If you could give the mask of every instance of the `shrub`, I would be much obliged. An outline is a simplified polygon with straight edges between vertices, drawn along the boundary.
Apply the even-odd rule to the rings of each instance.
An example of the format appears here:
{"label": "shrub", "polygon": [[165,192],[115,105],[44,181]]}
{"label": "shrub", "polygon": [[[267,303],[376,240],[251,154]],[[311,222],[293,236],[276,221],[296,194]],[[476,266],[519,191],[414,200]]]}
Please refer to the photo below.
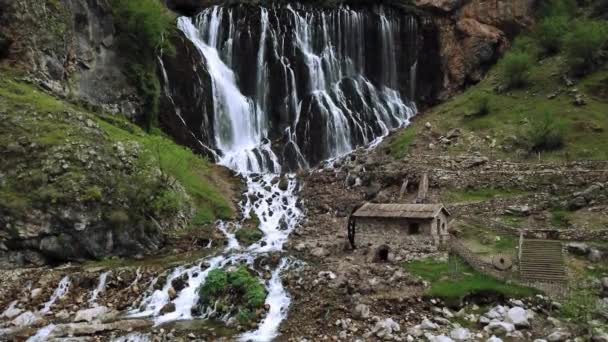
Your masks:
{"label": "shrub", "polygon": [[257,278],[250,274],[249,270],[246,267],[242,266],[235,271],[228,274],[228,281],[242,296],[245,305],[250,309],[256,309],[260,307],[264,304],[266,295],[264,287],[258,280]]}
{"label": "shrub", "polygon": [[576,0],[543,0],[539,2],[539,12],[540,16],[545,17],[552,17],[561,16],[572,17],[576,15],[577,9],[577,4]]}
{"label": "shrub", "polygon": [[519,52],[524,52],[530,55],[532,59],[536,59],[539,54],[539,47],[537,41],[530,36],[525,35],[521,35],[516,37],[512,45],[512,50]]}
{"label": "shrub", "polygon": [[551,151],[563,147],[564,143],[564,128],[561,122],[553,115],[549,112],[545,112],[543,116],[539,118],[534,118],[530,123],[528,129],[524,131],[520,140],[527,148],[531,152]]}
{"label": "shrub", "polygon": [[220,269],[215,269],[210,271],[206,279],[204,284],[199,288],[199,295],[202,303],[206,305],[211,304],[211,300],[220,295],[226,290],[228,284],[228,280],[227,273]]}
{"label": "shrub", "polygon": [[565,51],[571,71],[578,73],[585,73],[594,69],[596,64],[599,60],[603,49],[608,44],[608,27],[604,22],[596,21],[582,20],[576,22],[571,32],[565,36],[564,47]]}
{"label": "shrub", "polygon": [[557,16],[553,17],[548,17],[542,20],[538,25],[535,31],[536,33],[536,37],[544,53],[549,54],[554,54],[560,51],[563,39],[570,27],[570,21],[568,17],[562,16]]}
{"label": "shrub", "polygon": [[505,56],[502,62],[502,66],[501,70],[502,78],[505,82],[508,89],[515,88],[524,86],[527,82],[528,78],[528,73],[533,63],[530,55],[526,52],[514,51]]}
{"label": "shrub", "polygon": [[486,95],[481,95],[473,99],[474,103],[474,108],[473,112],[474,116],[484,116],[490,113],[491,108],[490,107],[490,98]]}
{"label": "shrub", "polygon": [[161,192],[156,196],[152,202],[151,206],[153,210],[156,217],[161,217],[164,215],[174,215],[178,213],[182,207],[183,203],[183,199],[176,191],[166,190]]}

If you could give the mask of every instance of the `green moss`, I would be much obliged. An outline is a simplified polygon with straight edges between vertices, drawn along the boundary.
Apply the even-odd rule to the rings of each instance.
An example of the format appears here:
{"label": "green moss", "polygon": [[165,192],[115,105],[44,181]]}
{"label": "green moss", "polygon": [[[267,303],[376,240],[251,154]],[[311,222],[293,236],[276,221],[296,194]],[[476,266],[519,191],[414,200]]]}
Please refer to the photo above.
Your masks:
{"label": "green moss", "polygon": [[407,271],[416,275],[430,282],[431,286],[427,293],[428,295],[442,298],[449,301],[460,300],[470,294],[486,292],[494,292],[512,298],[528,297],[533,295],[538,292],[530,288],[505,283],[494,278],[479,273],[475,271],[458,258],[454,257],[448,262],[441,262],[429,259],[425,260],[409,262],[404,266]]}
{"label": "green moss", "polygon": [[259,229],[255,228],[253,228],[243,227],[236,231],[235,235],[237,240],[242,244],[246,245],[250,245],[260,240],[263,236],[263,234]]}
{"label": "green moss", "polygon": [[[220,269],[211,270],[204,284],[199,287],[198,291],[200,298],[198,303],[205,306],[214,305],[221,302],[217,309],[222,313],[229,313],[233,314],[237,313],[237,318],[241,324],[251,323],[256,317],[255,311],[263,306],[265,301],[266,293],[264,286],[260,282],[245,266],[239,266],[236,270],[228,272]],[[221,303],[230,303],[230,305],[225,305]]]}

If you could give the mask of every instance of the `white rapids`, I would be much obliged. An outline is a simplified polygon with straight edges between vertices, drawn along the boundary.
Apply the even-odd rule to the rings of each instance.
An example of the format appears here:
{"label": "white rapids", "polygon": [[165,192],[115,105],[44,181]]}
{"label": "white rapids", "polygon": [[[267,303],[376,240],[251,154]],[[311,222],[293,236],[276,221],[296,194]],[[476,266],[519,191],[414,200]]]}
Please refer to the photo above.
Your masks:
{"label": "white rapids", "polygon": [[[242,206],[244,217],[249,218],[254,212],[260,220],[260,229],[264,234],[263,239],[247,248],[241,247],[227,227],[227,222],[217,222],[217,228],[223,232],[229,241],[222,254],[203,260],[195,265],[178,267],[171,272],[162,288],[154,291],[142,301],[139,307],[131,311],[130,317],[153,317],[157,325],[172,321],[193,319],[192,310],[199,300],[198,289],[205,281],[210,271],[230,265],[243,264],[252,265],[258,256],[281,251],[289,235],[302,217],[302,211],[296,206],[297,198],[295,194],[298,186],[295,176],[289,176],[286,190],[281,190],[277,176],[272,174],[258,175],[245,174],[248,186],[247,199]],[[271,306],[267,316],[256,331],[248,332],[240,338],[244,341],[267,341],[278,335],[278,327],[286,315],[290,300],[281,282],[280,274],[288,265],[288,258],[283,258],[276,269],[272,271],[272,278],[265,284],[268,294],[265,302]],[[173,280],[186,276],[187,286],[177,294],[176,299],[170,300],[169,293]],[[159,311],[171,301],[175,306],[175,311],[162,315]],[[237,230],[241,227],[236,223],[232,223]]]}

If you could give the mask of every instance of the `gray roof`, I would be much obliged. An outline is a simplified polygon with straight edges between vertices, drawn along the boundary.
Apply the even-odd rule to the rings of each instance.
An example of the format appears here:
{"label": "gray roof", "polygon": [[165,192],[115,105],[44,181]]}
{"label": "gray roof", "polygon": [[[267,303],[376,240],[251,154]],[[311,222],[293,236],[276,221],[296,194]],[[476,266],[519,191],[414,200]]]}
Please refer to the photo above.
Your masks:
{"label": "gray roof", "polygon": [[355,212],[352,216],[357,217],[397,218],[431,219],[435,217],[442,211],[448,216],[451,216],[448,210],[441,204],[390,204],[366,203]]}

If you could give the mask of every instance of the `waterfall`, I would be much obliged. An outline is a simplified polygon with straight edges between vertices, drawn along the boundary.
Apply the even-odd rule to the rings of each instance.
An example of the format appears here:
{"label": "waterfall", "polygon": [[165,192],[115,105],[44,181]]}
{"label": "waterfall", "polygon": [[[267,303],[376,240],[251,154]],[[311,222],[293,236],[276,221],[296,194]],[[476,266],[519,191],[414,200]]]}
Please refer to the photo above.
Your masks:
{"label": "waterfall", "polygon": [[[194,18],[180,17],[177,26],[199,51],[211,78],[213,113],[213,147],[218,151],[218,162],[238,172],[246,179],[247,189],[240,209],[245,220],[256,215],[264,238],[248,247],[240,246],[233,233],[241,228],[241,222],[217,222],[216,228],[224,234],[227,242],[222,252],[194,263],[173,268],[160,289],[151,285],[145,296],[130,312],[130,317],[152,317],[157,325],[177,320],[194,319],[192,311],[199,301],[198,290],[212,270],[242,264],[254,268],[255,260],[270,253],[280,252],[303,215],[297,204],[298,183],[294,175],[287,175],[286,182],[279,182],[277,174],[283,171],[309,167],[323,160],[341,156],[362,145],[375,145],[392,130],[407,124],[416,111],[414,103],[416,71],[416,22],[414,17],[396,15],[390,10],[378,5],[366,13],[343,6],[329,11],[277,4],[271,7],[240,6],[208,8]],[[289,258],[283,257],[278,266],[270,270],[271,278],[263,282],[268,293],[265,303],[271,308],[256,330],[247,332],[238,337],[243,341],[269,341],[278,336],[278,328],[287,315],[291,299],[281,283],[281,273],[290,266]],[[184,278],[186,286],[171,298],[173,282]],[[208,318],[216,309],[212,307],[203,310],[198,318]],[[175,307],[174,311],[161,314],[162,309],[171,302]],[[171,100],[166,72],[164,77],[167,96]],[[408,41],[403,48],[400,41]]]}
{"label": "waterfall", "polygon": [[379,6],[364,12],[345,7],[323,10],[305,7],[277,4],[270,7],[237,6],[231,7],[214,6],[205,10],[194,18],[179,17],[178,27],[201,53],[212,79],[212,88],[214,145],[221,153],[220,163],[237,170],[279,172],[282,166],[292,170],[316,164],[323,160],[343,155],[362,145],[367,145],[394,129],[407,124],[416,111],[414,103],[417,53],[417,22],[412,15],[394,14],[394,10]]}
{"label": "waterfall", "polygon": [[58,299],[62,298],[68,291],[71,284],[70,280],[68,276],[64,276],[61,280],[48,301],[44,304],[43,308],[39,311],[42,313],[46,313],[49,312],[51,307],[56,301]]}

